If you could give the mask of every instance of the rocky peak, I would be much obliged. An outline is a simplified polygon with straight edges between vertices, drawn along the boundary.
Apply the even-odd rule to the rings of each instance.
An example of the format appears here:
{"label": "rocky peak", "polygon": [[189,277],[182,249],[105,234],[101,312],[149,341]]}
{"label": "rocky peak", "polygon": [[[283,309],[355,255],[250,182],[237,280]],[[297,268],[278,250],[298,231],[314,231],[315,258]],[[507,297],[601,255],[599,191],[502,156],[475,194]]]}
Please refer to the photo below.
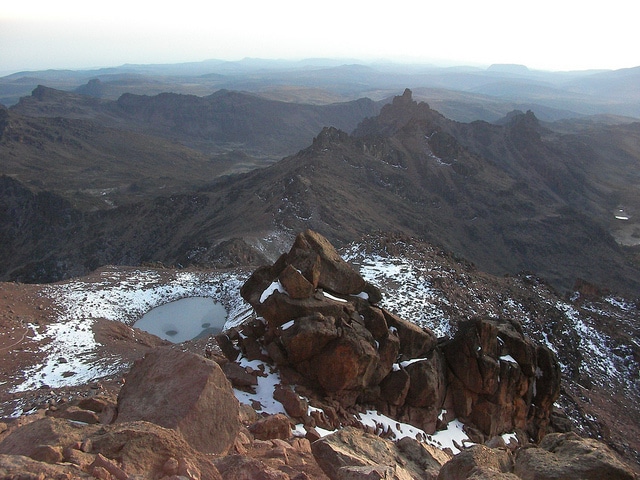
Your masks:
{"label": "rocky peak", "polygon": [[412,91],[407,88],[401,96],[397,96],[393,98],[392,102],[384,106],[377,117],[369,118],[362,121],[353,133],[354,137],[362,137],[370,135],[376,135],[391,136],[400,130],[415,122],[428,123],[438,125],[444,118],[440,114],[432,110],[427,103],[423,102],[417,103],[412,97]]}
{"label": "rocky peak", "polygon": [[315,137],[314,137],[311,149],[316,152],[329,148],[336,143],[343,143],[349,139],[349,135],[346,133],[334,127],[324,127],[320,133]]}
{"label": "rocky peak", "polygon": [[310,388],[322,397],[337,401],[344,409],[373,404],[381,412],[432,434],[450,420],[457,417],[472,425],[480,439],[519,429],[527,431],[530,437],[540,439],[546,432],[553,403],[559,395],[560,376],[558,362],[549,349],[526,338],[516,323],[478,318],[462,323],[454,338],[439,342],[431,329],[418,327],[379,306],[382,296],[376,287],[368,283],[340,257],[334,247],[320,234],[309,230],[298,235],[291,249],[273,264],[257,269],[241,289],[242,296],[265,322],[262,328],[251,327],[236,335],[237,348],[226,334],[221,335],[220,341],[228,346],[227,355],[233,360],[242,352],[245,356],[265,359],[261,352],[268,352],[267,360],[295,373],[298,383]]}

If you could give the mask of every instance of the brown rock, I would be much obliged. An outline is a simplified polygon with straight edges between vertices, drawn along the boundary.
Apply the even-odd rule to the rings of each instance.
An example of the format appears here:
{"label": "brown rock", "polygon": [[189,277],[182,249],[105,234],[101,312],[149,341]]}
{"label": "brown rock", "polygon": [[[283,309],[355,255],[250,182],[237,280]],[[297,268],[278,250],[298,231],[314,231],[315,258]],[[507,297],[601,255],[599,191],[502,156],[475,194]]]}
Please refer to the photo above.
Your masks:
{"label": "brown rock", "polygon": [[238,403],[230,384],[219,366],[214,362],[197,355],[172,348],[158,348],[146,354],[144,358],[134,363],[118,396],[118,416],[115,422],[120,423],[142,420],[179,431],[194,448],[206,453],[224,453],[230,449],[239,430]]}
{"label": "brown rock", "polygon": [[63,449],[61,446],[43,445],[37,445],[34,449],[30,456],[32,459],[43,462],[53,464],[61,462],[63,458]]}
{"label": "brown rock", "polygon": [[217,343],[225,356],[229,361],[234,362],[241,352],[235,347],[230,339],[226,333],[221,333],[215,336],[215,338]]}
{"label": "brown rock", "polygon": [[422,360],[414,362],[405,367],[410,379],[410,384],[405,403],[412,406],[419,407],[424,407],[438,411],[441,409],[446,393],[446,366],[443,357],[439,351],[433,350]]}
{"label": "brown rock", "polygon": [[327,392],[336,392],[344,390],[361,390],[370,385],[378,366],[379,358],[374,345],[373,337],[364,327],[354,322],[349,326],[344,326],[342,330],[343,333],[341,337],[327,345],[320,355],[314,358],[312,367],[317,377],[318,384]]}
{"label": "brown rock", "polygon": [[296,319],[292,326],[282,331],[280,339],[290,363],[296,364],[309,359],[319,354],[329,342],[338,338],[338,332],[335,323],[334,317],[327,317],[319,313],[315,313],[311,315]]}
{"label": "brown rock", "polygon": [[257,459],[245,456],[237,455],[229,455],[213,460],[216,466],[225,480],[247,480],[251,479],[262,480],[289,480],[289,476],[282,472],[274,469]]}
{"label": "brown rock", "polygon": [[117,401],[116,397],[110,397],[102,395],[93,396],[84,398],[78,401],[78,407],[85,410],[89,410],[95,412],[99,414],[111,406],[115,406]]}
{"label": "brown rock", "polygon": [[519,478],[512,474],[512,460],[509,453],[503,450],[491,449],[483,445],[475,445],[455,456],[441,468],[438,478],[438,480],[457,480],[474,479],[478,480],[485,479],[517,480]]}
{"label": "brown rock", "polygon": [[277,414],[268,416],[256,422],[249,427],[249,431],[253,434],[256,439],[261,440],[281,439],[286,440],[291,437],[291,424],[289,418],[282,414]]}
{"label": "brown rock", "polygon": [[95,424],[100,423],[99,417],[97,413],[93,411],[80,408],[76,406],[70,406],[67,408],[63,409],[52,412],[51,416],[62,418],[78,422],[89,424]]}
{"label": "brown rock", "polygon": [[387,336],[377,341],[378,364],[369,385],[378,385],[392,370],[394,365],[397,360],[400,347],[400,342],[397,336],[388,334]]}
{"label": "brown rock", "polygon": [[130,422],[106,426],[91,437],[93,444],[93,451],[108,459],[118,459],[117,466],[131,475],[138,475],[145,479],[155,479],[164,476],[163,470],[168,458],[176,458],[179,462],[178,474],[185,475],[190,470],[198,473],[199,478],[217,480],[222,478],[205,454],[191,447],[177,431],[146,422]]}
{"label": "brown rock", "polygon": [[299,395],[288,386],[276,385],[274,391],[273,398],[281,403],[289,416],[299,418],[307,416],[309,406],[307,401],[299,396]]}
{"label": "brown rock", "polygon": [[33,480],[67,480],[88,478],[95,478],[81,470],[76,465],[53,465],[34,460],[28,457],[20,455],[12,455],[0,454],[0,478],[10,480],[16,479]]}
{"label": "brown rock", "polygon": [[234,362],[228,362],[222,365],[222,369],[225,375],[234,387],[246,387],[258,385],[257,376],[248,373],[245,368]]}
{"label": "brown rock", "polygon": [[574,480],[594,480],[598,479],[619,480],[631,480],[635,478],[633,471],[626,465],[619,461],[613,452],[603,443],[593,439],[584,439],[573,433],[554,433],[545,436],[538,448],[524,448],[517,452],[514,473],[524,480],[549,480],[553,479]]}
{"label": "brown rock", "polygon": [[[372,474],[377,475],[380,471],[389,476],[383,478],[409,479],[414,478],[424,478],[422,468],[405,456],[402,452],[394,443],[371,434],[365,433],[352,427],[347,427],[335,433],[326,436],[312,444],[312,451],[316,460],[325,473],[332,479],[368,478],[362,475]],[[359,475],[354,478],[350,475]],[[378,478],[374,476],[370,478]]]}
{"label": "brown rock", "polygon": [[312,443],[321,438],[321,436],[315,428],[310,426],[305,426],[305,433],[306,431],[305,438],[311,443]]}
{"label": "brown rock", "polygon": [[429,330],[423,329],[412,323],[406,321],[382,308],[386,322],[390,328],[396,331],[400,341],[400,349],[399,353],[402,360],[408,360],[416,358],[422,358],[436,346],[437,342],[436,336]]}
{"label": "brown rock", "polygon": [[[474,319],[461,323],[453,340],[444,345],[443,349],[450,372],[449,385],[456,413],[463,420],[473,424],[489,437],[519,428],[525,429],[534,440],[541,439],[547,428],[554,402],[559,395],[560,381],[559,364],[551,351],[543,346],[537,346],[523,335],[516,326],[510,323],[486,319]],[[516,359],[523,361],[522,367]]]}
{"label": "brown rock", "polygon": [[366,328],[368,329],[376,340],[385,339],[389,333],[388,326],[383,313],[381,309],[373,306],[366,306],[362,311]]}
{"label": "brown rock", "polygon": [[363,291],[366,284],[364,280],[348,263],[343,260],[335,249],[325,237],[311,230],[307,230],[297,236],[287,258],[287,262],[303,271],[314,254],[320,258],[319,276],[317,286],[335,293],[346,295],[357,294]]}
{"label": "brown rock", "polygon": [[92,464],[96,456],[74,448],[68,447],[63,450],[63,455],[64,461],[78,466],[84,470],[88,470],[88,466]]}
{"label": "brown rock", "polygon": [[280,274],[278,278],[280,282],[290,297],[296,299],[302,299],[312,296],[315,290],[314,285],[308,280],[305,277],[301,272],[291,265],[288,265]]}
{"label": "brown rock", "polygon": [[392,405],[398,406],[404,404],[410,385],[410,378],[408,373],[403,369],[390,372],[388,376],[384,378],[380,384],[381,396],[385,401]]}
{"label": "brown rock", "polygon": [[78,425],[61,418],[46,417],[27,424],[13,431],[0,442],[0,454],[5,454],[31,456],[39,446],[44,445],[59,446],[66,447],[76,443],[81,443],[86,437],[99,429],[97,425]]}

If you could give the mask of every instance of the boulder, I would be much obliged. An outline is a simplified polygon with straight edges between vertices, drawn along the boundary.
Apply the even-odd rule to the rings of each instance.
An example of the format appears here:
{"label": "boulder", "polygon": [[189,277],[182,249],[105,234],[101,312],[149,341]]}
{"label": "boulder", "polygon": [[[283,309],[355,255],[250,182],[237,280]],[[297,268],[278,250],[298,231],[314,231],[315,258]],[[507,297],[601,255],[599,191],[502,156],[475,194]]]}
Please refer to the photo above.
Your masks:
{"label": "boulder", "polygon": [[408,360],[418,358],[422,358],[437,345],[437,338],[430,330],[421,328],[414,324],[406,321],[386,310],[382,309],[385,320],[390,329],[397,332],[400,342],[400,360]]}
{"label": "boulder", "polygon": [[380,384],[381,398],[391,405],[398,406],[404,404],[410,385],[410,378],[408,373],[404,369],[400,369],[391,372],[386,376]]}
{"label": "boulder", "polygon": [[603,443],[593,439],[582,438],[574,433],[555,433],[546,435],[538,447],[526,448],[519,450],[516,456],[514,473],[523,480],[554,480],[558,479],[569,480],[594,480],[598,479],[619,480],[632,480],[636,478],[632,470],[621,462],[611,450]]}
{"label": "boulder", "polygon": [[277,414],[273,415],[270,415],[259,420],[249,427],[249,431],[253,434],[256,439],[261,440],[281,439],[286,440],[290,438],[292,434],[291,427],[291,423],[288,417],[282,414]]}
{"label": "boulder", "polygon": [[240,426],[238,418],[238,403],[230,384],[218,364],[201,356],[174,348],[164,347],[151,351],[133,365],[118,396],[118,414],[115,422],[120,423],[142,420],[179,431],[192,447],[205,453],[225,453],[232,447]]}
{"label": "boulder", "polygon": [[440,480],[463,480],[467,479],[482,480],[487,480],[491,479],[500,480],[518,480],[518,477],[513,474],[512,459],[509,453],[505,450],[492,449],[482,445],[475,445],[455,456],[442,467],[437,478]]}
{"label": "boulder", "polygon": [[560,374],[559,365],[554,355],[546,346],[538,345],[524,336],[516,324],[488,319],[475,318],[461,323],[454,338],[442,346],[449,372],[448,382],[456,414],[463,421],[472,424],[488,437],[518,429],[525,429],[534,440],[540,440],[546,431],[554,403],[560,392]]}
{"label": "boulder", "polygon": [[337,432],[326,436],[312,443],[312,452],[317,462],[328,477],[333,480],[338,479],[361,478],[409,479],[436,478],[428,475],[421,466],[405,456],[401,450],[392,442],[351,427],[347,427]]}
{"label": "boulder", "polygon": [[411,363],[405,367],[410,379],[410,386],[406,398],[406,404],[416,407],[424,407],[435,410],[439,412],[444,400],[446,393],[446,366],[441,353],[437,350],[433,350],[423,359]]}
{"label": "boulder", "polygon": [[173,429],[164,428],[155,424],[141,421],[116,424],[105,426],[103,431],[99,431],[91,437],[94,453],[99,454],[108,459],[117,459],[120,466],[127,474],[141,476],[135,478],[152,479],[161,478],[165,472],[167,462],[171,459],[176,459],[177,474],[191,478],[197,478],[217,480],[222,478],[217,470],[209,460],[206,455],[189,445],[182,435]]}
{"label": "boulder", "polygon": [[251,479],[262,480],[286,480],[290,477],[282,472],[268,466],[263,462],[258,459],[240,455],[228,455],[214,460],[215,465],[225,480],[247,480]]}
{"label": "boulder", "polygon": [[0,454],[0,478],[5,479],[30,479],[65,480],[86,478],[87,479],[94,479],[95,477],[83,471],[74,465],[53,465],[35,460],[21,455],[12,455]]}
{"label": "boulder", "polygon": [[64,448],[76,443],[80,443],[89,435],[100,428],[96,425],[79,425],[60,418],[47,417],[33,421],[13,431],[0,442],[0,454],[21,455],[30,457],[34,456],[41,446],[60,446]]}
{"label": "boulder", "polygon": [[287,265],[283,271],[279,275],[278,279],[290,297],[296,299],[302,299],[312,296],[315,291],[315,287],[301,272],[291,265]]}
{"label": "boulder", "polygon": [[345,261],[341,257],[331,243],[323,236],[311,230],[306,230],[297,236],[287,258],[287,263],[296,267],[302,271],[307,270],[311,259],[315,262],[319,257],[319,272],[317,286],[335,293],[346,295],[358,294],[364,291],[366,283],[362,277]]}
{"label": "boulder", "polygon": [[329,342],[338,338],[338,331],[335,324],[335,318],[330,316],[325,316],[315,311],[313,314],[293,320],[290,327],[281,330],[280,341],[284,348],[289,362],[294,365],[307,360],[319,354]]}
{"label": "boulder", "polygon": [[344,390],[362,390],[369,385],[376,372],[379,360],[374,341],[367,329],[354,322],[350,325],[345,323],[341,328],[342,334],[339,338],[327,345],[309,366],[314,372],[320,386],[327,392],[336,392]]}
{"label": "boulder", "polygon": [[273,398],[281,403],[289,416],[296,418],[302,418],[307,416],[309,405],[307,401],[299,396],[293,389],[287,386],[277,385],[274,389]]}

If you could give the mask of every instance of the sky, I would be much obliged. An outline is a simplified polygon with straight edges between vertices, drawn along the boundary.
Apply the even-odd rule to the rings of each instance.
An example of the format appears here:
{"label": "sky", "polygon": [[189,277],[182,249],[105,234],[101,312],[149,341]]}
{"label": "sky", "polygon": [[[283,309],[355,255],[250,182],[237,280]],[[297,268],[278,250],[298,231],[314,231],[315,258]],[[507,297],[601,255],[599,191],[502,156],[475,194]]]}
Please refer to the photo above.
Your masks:
{"label": "sky", "polygon": [[237,60],[247,57],[271,59],[340,58],[368,61],[384,60],[442,65],[488,65],[496,63],[522,63],[530,68],[554,71],[627,68],[640,65],[640,51],[637,47],[637,14],[640,8],[631,0],[609,0],[605,2],[588,2],[573,0],[539,0],[535,2],[521,2],[513,0],[399,0],[384,3],[341,0],[321,0],[310,2],[283,0],[247,0],[219,1],[183,0],[172,2],[138,0],[98,2],[70,0],[32,0],[25,2],[6,0],[0,7],[0,72],[5,74],[18,71],[48,69],[80,69],[122,65],[126,63],[177,63],[210,59]]}

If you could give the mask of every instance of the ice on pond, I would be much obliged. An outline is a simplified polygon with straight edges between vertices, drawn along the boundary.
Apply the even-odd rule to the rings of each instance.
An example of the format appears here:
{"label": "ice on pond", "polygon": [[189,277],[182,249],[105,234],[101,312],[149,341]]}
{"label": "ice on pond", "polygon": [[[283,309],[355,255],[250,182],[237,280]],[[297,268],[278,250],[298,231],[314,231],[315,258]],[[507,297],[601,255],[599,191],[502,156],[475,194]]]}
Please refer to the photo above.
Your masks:
{"label": "ice on pond", "polygon": [[149,311],[134,324],[135,327],[153,334],[161,338],[174,343],[178,343],[196,338],[204,334],[216,334],[223,330],[227,317],[227,312],[222,304],[214,302],[212,298],[202,297],[189,297],[168,303],[157,307]]}

